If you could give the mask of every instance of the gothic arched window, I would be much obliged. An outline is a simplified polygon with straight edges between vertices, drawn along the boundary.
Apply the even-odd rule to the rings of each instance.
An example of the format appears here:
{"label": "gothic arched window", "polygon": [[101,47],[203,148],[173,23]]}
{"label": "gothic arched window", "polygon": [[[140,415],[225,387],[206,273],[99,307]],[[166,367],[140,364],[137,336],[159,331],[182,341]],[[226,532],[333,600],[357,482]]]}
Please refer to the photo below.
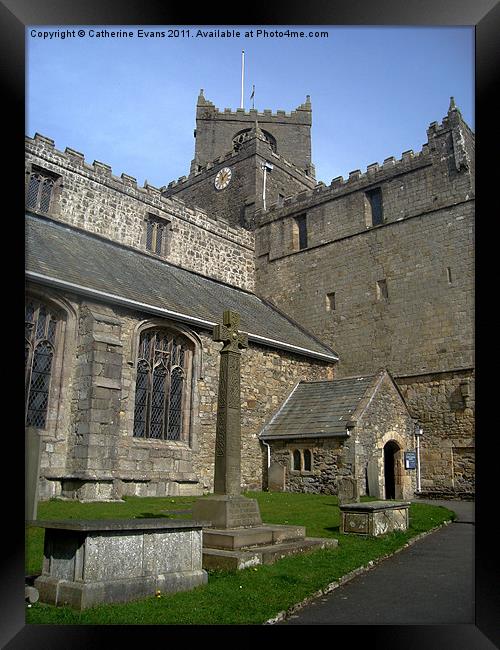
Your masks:
{"label": "gothic arched window", "polygon": [[46,427],[49,392],[55,349],[55,343],[57,324],[57,320],[55,316],[46,305],[34,299],[29,299],[26,304],[25,315],[25,383],[26,425],[44,429]]}
{"label": "gothic arched window", "polygon": [[147,329],[140,335],[137,369],[134,420],[133,437],[173,440],[181,440],[185,437],[187,416],[186,399],[189,375],[191,354],[189,344],[185,338],[163,329]]}

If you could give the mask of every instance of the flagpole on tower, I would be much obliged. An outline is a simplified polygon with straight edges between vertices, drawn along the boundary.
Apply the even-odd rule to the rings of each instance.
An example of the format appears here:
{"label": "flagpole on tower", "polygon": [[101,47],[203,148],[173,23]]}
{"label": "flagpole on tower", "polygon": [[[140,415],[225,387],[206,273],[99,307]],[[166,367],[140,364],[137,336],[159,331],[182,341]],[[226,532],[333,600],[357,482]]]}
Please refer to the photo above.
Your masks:
{"label": "flagpole on tower", "polygon": [[242,50],[241,79],[241,103],[240,108],[244,109],[244,50]]}

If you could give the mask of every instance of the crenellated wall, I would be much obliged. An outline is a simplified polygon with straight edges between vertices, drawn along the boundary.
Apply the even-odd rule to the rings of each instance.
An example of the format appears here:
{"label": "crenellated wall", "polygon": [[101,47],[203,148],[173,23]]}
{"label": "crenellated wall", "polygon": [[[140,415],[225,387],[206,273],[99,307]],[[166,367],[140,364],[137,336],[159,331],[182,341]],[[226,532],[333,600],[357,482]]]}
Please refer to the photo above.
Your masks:
{"label": "crenellated wall", "polygon": [[[474,492],[474,136],[452,101],[446,118],[428,125],[426,143],[419,152],[409,151],[341,177],[327,185],[315,182],[310,147],[311,107],[309,99],[292,113],[237,109],[220,111],[201,94],[198,99],[196,149],[190,174],[163,187],[139,186],[134,176],[114,175],[110,166],[99,161],[89,163],[74,149],[56,150],[54,141],[38,134],[26,140],[26,179],[37,166],[58,177],[50,211],[42,216],[100,235],[153,256],[145,247],[145,222],[149,215],[165,223],[168,245],[162,256],[170,263],[253,292],[271,302],[339,354],[338,377],[388,369],[395,378],[412,414],[424,427],[422,442],[422,488],[428,491]],[[34,287],[65,315],[61,322],[63,346],[55,358],[48,422],[42,445],[43,497],[62,495],[83,498],[111,498],[121,494],[159,495],[201,491],[212,488],[218,361],[218,348],[205,331],[196,332],[200,355],[193,416],[196,430],[190,444],[135,439],[131,436],[135,377],[133,342],[146,315]],[[251,345],[242,358],[242,467],[245,487],[260,487],[265,458],[256,437],[299,379],[332,378],[332,366]],[[340,473],[340,445],[320,444],[319,465],[329,480]],[[374,226],[367,192],[381,190],[384,221]],[[233,170],[231,182],[223,192],[214,190],[214,176],[225,165]],[[307,218],[307,246],[300,250],[296,217]],[[266,177],[266,211],[263,205],[263,162],[274,165]],[[249,129],[236,152],[231,145],[235,133]],[[275,138],[277,151],[273,151],[266,133]],[[60,388],[69,399],[58,398]]]}
{"label": "crenellated wall", "polygon": [[[353,172],[347,182],[334,180],[330,186],[303,192],[285,201],[283,207],[273,207],[256,215],[256,290],[331,346],[340,355],[339,374],[370,372],[386,366],[395,376],[447,370],[473,366],[474,224],[474,189],[471,169],[474,152],[456,144],[457,132],[466,131],[459,116],[452,115],[439,127],[430,125],[428,142],[418,156],[407,151],[397,163],[392,157],[381,166],[371,165],[365,173]],[[366,192],[376,187],[381,189],[384,221],[374,227],[371,222]],[[294,228],[295,217],[306,214],[308,238],[307,248],[298,251]],[[380,291],[383,280],[387,293],[385,297]],[[334,308],[327,297],[333,294]]]}
{"label": "crenellated wall", "polygon": [[59,176],[56,200],[48,216],[145,252],[145,218],[151,214],[166,223],[167,249],[165,258],[168,262],[248,290],[254,289],[254,242],[253,233],[233,227],[226,221],[197,208],[190,208],[177,198],[162,197],[162,190],[146,183],[143,187],[138,187],[136,179],[125,174],[118,177],[113,174],[111,167],[96,160],[92,165],[86,163],[83,154],[68,148],[63,152],[56,150],[53,140],[37,134],[32,138],[26,138],[26,174],[28,179],[33,164]]}
{"label": "crenellated wall", "polygon": [[[457,408],[453,396],[457,389],[455,373],[464,373],[468,383],[472,382],[474,362],[474,185],[474,136],[453,103],[442,123],[432,122],[427,131],[428,141],[420,152],[404,151],[400,160],[390,157],[381,165],[374,163],[364,172],[353,170],[347,180],[335,178],[329,186],[319,185],[256,214],[256,291],[332,347],[339,356],[338,377],[371,372],[385,366],[405,390],[413,416],[424,424],[423,453],[423,489],[473,493],[474,421],[473,406]],[[380,187],[383,206],[383,222],[373,226],[367,192]],[[308,236],[307,247],[299,251],[294,231],[295,217],[306,215]]]}
{"label": "crenellated wall", "polygon": [[[262,131],[252,130],[239,150],[227,152],[197,171],[170,183],[163,191],[165,197],[177,196],[189,206],[202,206],[210,214],[216,214],[236,227],[242,227],[253,231],[255,224],[254,212],[263,206],[264,186],[264,175],[263,166],[265,162],[272,164],[272,171],[266,171],[266,184],[265,195],[267,204],[272,203],[278,199],[279,195],[283,197],[295,195],[299,192],[315,187],[316,183],[297,167],[273,151],[262,135]],[[232,173],[231,180],[228,186],[221,191],[214,187],[214,180],[219,170],[228,166]]]}
{"label": "crenellated wall", "polygon": [[221,111],[205,98],[202,90],[198,98],[196,114],[195,156],[191,166],[192,173],[233,148],[232,143],[233,137],[242,130],[254,127],[257,120],[260,128],[270,134],[276,142],[277,152],[308,175],[314,178],[314,167],[311,161],[311,139],[312,109],[309,95],[306,102],[290,113],[280,109],[274,113],[268,109],[260,112],[255,109],[245,110],[240,108],[234,111],[228,108]]}

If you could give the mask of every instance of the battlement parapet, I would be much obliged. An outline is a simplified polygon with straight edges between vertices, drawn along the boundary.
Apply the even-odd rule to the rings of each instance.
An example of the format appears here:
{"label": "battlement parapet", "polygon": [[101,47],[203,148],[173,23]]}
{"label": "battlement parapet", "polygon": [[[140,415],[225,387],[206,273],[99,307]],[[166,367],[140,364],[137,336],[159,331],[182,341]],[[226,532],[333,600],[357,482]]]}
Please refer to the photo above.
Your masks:
{"label": "battlement parapet", "polygon": [[64,153],[68,155],[69,157],[73,158],[75,162],[78,161],[81,163],[85,162],[84,161],[84,154],[81,153],[68,147],[67,146]]}
{"label": "battlement parapet", "polygon": [[79,168],[97,176],[99,181],[108,180],[113,181],[113,187],[120,186],[120,188],[134,189],[140,192],[154,196],[161,196],[161,189],[150,184],[145,180],[143,187],[138,187],[136,178],[124,173],[119,177],[113,174],[112,167],[106,163],[96,160],[91,164],[86,162],[84,154],[68,147],[65,148],[64,152],[55,148],[55,144],[53,140],[36,132],[34,138],[26,137],[26,143],[28,147],[33,144],[35,148],[34,154],[37,148],[49,149],[52,157],[56,157],[52,162],[59,164],[69,163],[71,167]]}
{"label": "battlement parapet", "polygon": [[430,139],[441,135],[453,128],[457,126],[459,119],[463,124],[467,124],[461,119],[461,115],[458,109],[454,108],[449,111],[447,116],[443,118],[441,123],[434,121],[429,124],[427,131],[428,141],[432,140]]}
{"label": "battlement parapet", "polygon": [[291,209],[306,201],[310,201],[312,205],[318,201],[322,201],[339,196],[348,191],[355,191],[389,179],[396,174],[408,172],[432,164],[428,143],[424,144],[420,152],[415,153],[412,149],[402,153],[398,161],[393,155],[385,159],[382,165],[377,162],[368,165],[365,172],[358,169],[350,172],[347,180],[340,176],[333,178],[329,186],[320,181],[313,189],[286,198],[281,202],[276,202],[268,206],[265,212],[261,207],[255,211],[255,218],[268,217],[270,221],[277,216],[282,216]]}
{"label": "battlement parapet", "polygon": [[35,133],[34,138],[35,141],[42,142],[52,148],[56,147],[55,146],[55,141],[52,139],[42,135],[38,133]]}
{"label": "battlement parapet", "polygon": [[306,98],[306,101],[294,110],[288,111],[282,109],[278,109],[274,112],[270,109],[266,108],[260,111],[254,108],[249,109],[241,108],[234,110],[227,107],[221,110],[203,96],[203,92],[201,92],[197,103],[197,119],[213,119],[214,115],[219,118],[231,120],[241,120],[242,117],[248,119],[254,119],[260,117],[274,121],[280,121],[286,118],[291,120],[295,119],[300,122],[306,120],[310,121],[310,115],[312,111],[309,94]]}
{"label": "battlement parapet", "polygon": [[[26,149],[33,155],[42,158],[53,165],[64,167],[70,171],[85,172],[91,180],[107,185],[112,189],[122,191],[133,198],[140,200],[148,199],[152,202],[152,206],[211,231],[219,235],[233,240],[249,248],[254,246],[253,234],[246,230],[237,230],[230,226],[228,222],[209,215],[202,209],[189,207],[179,198],[174,196],[164,196],[165,187],[159,188],[145,181],[143,187],[138,187],[136,178],[124,173],[119,177],[112,173],[112,167],[100,161],[95,161],[91,164],[87,163],[83,154],[68,147],[63,151],[56,149],[54,140],[40,134],[36,133],[33,138],[26,136]],[[188,179],[184,175],[176,182],[170,183],[168,187],[184,182]]]}
{"label": "battlement parapet", "polygon": [[[265,122],[270,118],[273,120],[280,121],[284,118],[287,118],[291,120],[300,118],[302,122],[304,111],[298,109],[290,111],[281,110],[277,110],[274,112],[270,109],[264,109],[260,111],[256,109],[245,109],[239,108],[234,111],[232,109],[224,108],[223,110],[219,110],[216,106],[211,112],[210,119],[215,115],[219,118],[231,120],[232,119],[239,120],[243,117],[250,118],[249,121],[254,121],[256,117],[264,118]],[[197,117],[203,119],[206,111]]]}

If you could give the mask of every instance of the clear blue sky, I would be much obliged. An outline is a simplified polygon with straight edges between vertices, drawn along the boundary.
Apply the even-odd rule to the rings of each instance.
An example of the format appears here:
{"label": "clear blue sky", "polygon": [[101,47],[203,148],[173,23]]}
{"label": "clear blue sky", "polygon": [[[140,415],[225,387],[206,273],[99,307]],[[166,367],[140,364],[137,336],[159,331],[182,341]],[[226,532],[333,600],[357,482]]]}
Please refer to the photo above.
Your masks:
{"label": "clear blue sky", "polygon": [[[52,138],[57,149],[73,148],[85,155],[86,162],[97,160],[109,164],[118,177],[122,172],[159,187],[188,173],[194,150],[195,107],[199,90],[221,110],[240,106],[241,70],[241,50],[245,49],[245,109],[251,108],[250,93],[255,83],[255,108],[292,111],[310,95],[313,109],[312,150],[317,179],[329,184],[333,178],[393,156],[399,158],[404,150],[419,151],[427,140],[426,129],[431,121],[443,121],[452,95],[470,127],[474,130],[474,32],[472,27],[446,27],[238,26],[223,26],[218,29],[238,29],[242,38],[196,38],[196,30],[212,31],[217,28],[189,25],[190,37],[166,38],[138,38],[138,29],[168,32],[169,26],[56,26],[27,27],[26,134],[32,136],[37,132]],[[256,29],[279,30],[328,31],[328,38],[256,37]],[[90,37],[89,30],[133,30],[134,38]],[[75,29],[75,37],[45,39],[31,36],[32,28],[37,32],[64,32]],[[85,37],[78,37],[78,28],[85,31]],[[242,36],[253,28],[253,37]]]}

